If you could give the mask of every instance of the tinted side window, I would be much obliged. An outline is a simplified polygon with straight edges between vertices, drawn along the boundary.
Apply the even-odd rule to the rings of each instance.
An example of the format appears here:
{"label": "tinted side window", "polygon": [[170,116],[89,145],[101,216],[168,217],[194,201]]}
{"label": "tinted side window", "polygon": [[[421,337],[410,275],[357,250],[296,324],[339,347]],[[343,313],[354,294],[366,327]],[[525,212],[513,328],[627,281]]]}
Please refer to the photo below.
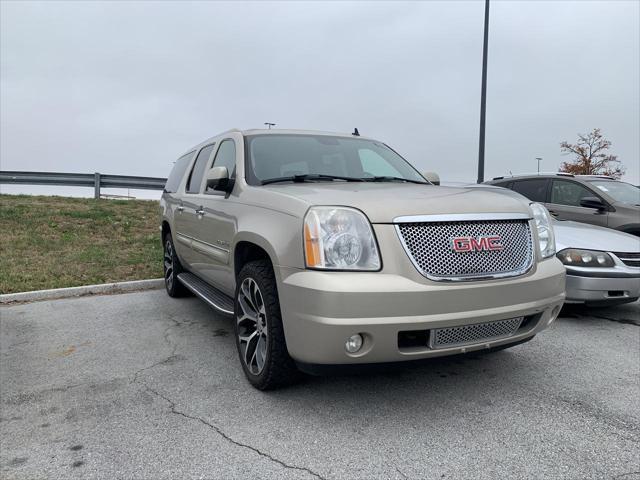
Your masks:
{"label": "tinted side window", "polygon": [[511,189],[533,201],[540,202],[546,202],[547,179],[532,179],[530,180],[515,181]]}
{"label": "tinted side window", "polygon": [[561,180],[554,180],[553,182],[551,194],[551,203],[556,204],[572,206],[580,206],[581,198],[597,196],[595,194],[585,187],[576,182]]}
{"label": "tinted side window", "polygon": [[227,167],[228,172],[230,177],[232,177],[234,173],[236,165],[236,150],[234,141],[229,139],[223,141],[220,145],[213,163],[213,166],[217,167],[222,166]]}
{"label": "tinted side window", "polygon": [[202,180],[209,157],[215,145],[209,145],[202,149],[199,153],[186,186],[186,193],[199,193]]}
{"label": "tinted side window", "polygon": [[170,174],[165,185],[164,191],[170,193],[175,193],[177,190],[192,157],[194,152],[191,152],[181,157],[175,162]]}

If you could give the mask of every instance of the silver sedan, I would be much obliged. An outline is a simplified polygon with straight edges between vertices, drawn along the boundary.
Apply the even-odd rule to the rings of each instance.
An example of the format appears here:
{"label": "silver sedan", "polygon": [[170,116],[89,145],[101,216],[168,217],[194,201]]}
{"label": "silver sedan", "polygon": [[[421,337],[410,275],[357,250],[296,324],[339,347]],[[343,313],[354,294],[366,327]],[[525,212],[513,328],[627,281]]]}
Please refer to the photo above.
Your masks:
{"label": "silver sedan", "polygon": [[557,255],[567,269],[566,286],[566,303],[583,303],[593,306],[604,306],[636,301],[640,296],[640,238],[635,236],[610,229],[571,221],[555,221],[553,225],[556,237]]}

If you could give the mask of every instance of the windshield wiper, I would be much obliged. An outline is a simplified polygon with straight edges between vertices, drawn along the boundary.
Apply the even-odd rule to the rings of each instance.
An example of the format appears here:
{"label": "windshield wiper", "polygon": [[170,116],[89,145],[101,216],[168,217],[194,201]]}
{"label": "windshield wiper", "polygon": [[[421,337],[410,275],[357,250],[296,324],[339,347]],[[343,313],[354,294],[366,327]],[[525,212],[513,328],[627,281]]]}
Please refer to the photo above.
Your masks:
{"label": "windshield wiper", "polygon": [[409,179],[401,177],[389,176],[375,176],[370,178],[366,178],[363,180],[374,182],[387,182],[400,181],[419,184],[429,185],[430,183],[424,181]]}
{"label": "windshield wiper", "polygon": [[261,181],[261,184],[264,185],[273,183],[286,182],[302,183],[303,182],[317,180],[342,180],[350,182],[361,182],[365,180],[354,177],[339,176],[324,174],[300,174],[298,175],[289,176],[283,177],[273,178]]}

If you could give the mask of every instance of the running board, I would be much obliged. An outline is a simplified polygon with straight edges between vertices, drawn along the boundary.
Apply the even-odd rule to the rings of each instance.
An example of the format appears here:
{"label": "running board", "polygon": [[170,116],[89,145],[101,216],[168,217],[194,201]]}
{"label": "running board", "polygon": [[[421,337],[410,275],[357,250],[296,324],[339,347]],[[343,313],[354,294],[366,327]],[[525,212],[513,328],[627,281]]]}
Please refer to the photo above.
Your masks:
{"label": "running board", "polygon": [[228,315],[233,315],[234,309],[234,300],[230,297],[214,287],[210,285],[197,276],[191,273],[186,272],[178,274],[178,280],[186,287],[201,299],[205,301],[208,305],[221,312]]}

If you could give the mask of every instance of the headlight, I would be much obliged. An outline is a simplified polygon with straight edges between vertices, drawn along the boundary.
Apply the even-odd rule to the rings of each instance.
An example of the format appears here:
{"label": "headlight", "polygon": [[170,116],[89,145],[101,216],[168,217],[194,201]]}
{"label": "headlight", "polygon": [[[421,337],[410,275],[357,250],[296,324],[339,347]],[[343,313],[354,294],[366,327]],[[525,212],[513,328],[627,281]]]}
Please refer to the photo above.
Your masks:
{"label": "headlight", "polygon": [[538,234],[539,247],[542,258],[547,258],[555,254],[555,241],[554,232],[551,223],[551,217],[546,208],[542,205],[538,203],[531,203],[530,206],[532,210]]}
{"label": "headlight", "polygon": [[311,207],[304,218],[304,244],[306,267],[311,268],[337,270],[365,270],[374,271],[380,269],[380,259],[375,239],[368,219],[359,211],[351,208],[341,207],[323,207]]}
{"label": "headlight", "polygon": [[565,249],[558,253],[557,256],[562,262],[564,264],[568,266],[591,267],[612,267],[615,265],[613,259],[609,254],[604,252],[578,249]]}

